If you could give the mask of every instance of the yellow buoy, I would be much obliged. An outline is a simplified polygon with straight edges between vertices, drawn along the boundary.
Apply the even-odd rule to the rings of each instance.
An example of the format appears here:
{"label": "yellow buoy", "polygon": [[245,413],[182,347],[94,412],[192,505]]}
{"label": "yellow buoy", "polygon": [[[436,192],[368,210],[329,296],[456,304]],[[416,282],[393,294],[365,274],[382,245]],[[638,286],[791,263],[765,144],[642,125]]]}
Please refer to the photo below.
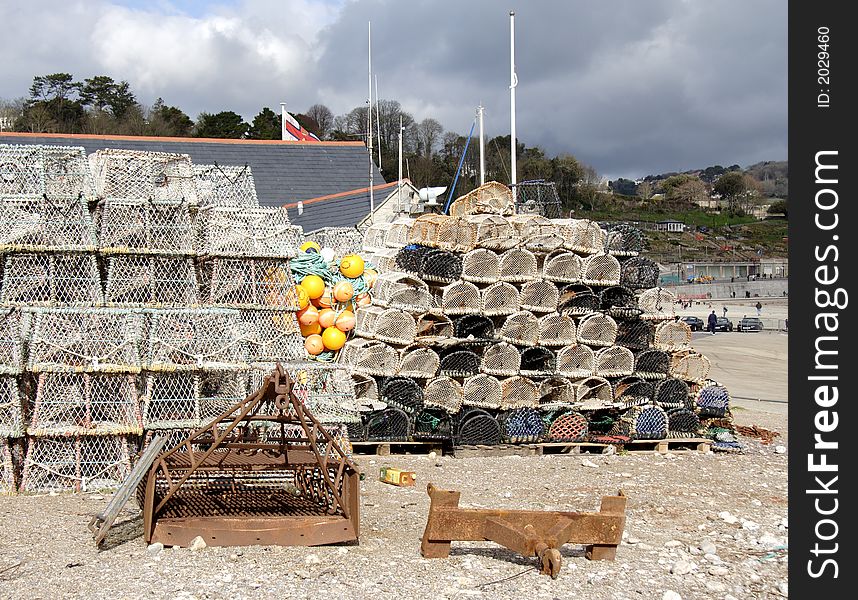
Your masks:
{"label": "yellow buoy", "polygon": [[325,284],[322,278],[317,275],[312,274],[306,276],[301,280],[300,284],[305,290],[310,299],[317,299],[322,296],[325,290]]}
{"label": "yellow buoy", "polygon": [[358,278],[364,271],[364,262],[363,258],[356,254],[352,254],[344,257],[340,264],[340,270],[343,275],[349,278]]}
{"label": "yellow buoy", "polygon": [[327,349],[335,351],[341,349],[345,343],[346,339],[346,334],[336,327],[327,327],[322,334],[322,340],[324,345]]}

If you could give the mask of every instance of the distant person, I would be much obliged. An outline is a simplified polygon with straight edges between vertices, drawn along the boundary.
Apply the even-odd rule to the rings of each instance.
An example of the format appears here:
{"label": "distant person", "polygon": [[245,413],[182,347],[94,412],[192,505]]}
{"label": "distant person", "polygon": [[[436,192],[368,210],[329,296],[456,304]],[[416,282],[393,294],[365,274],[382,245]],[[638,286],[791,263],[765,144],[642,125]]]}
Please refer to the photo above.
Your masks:
{"label": "distant person", "polygon": [[708,329],[713,336],[715,333],[715,329],[717,322],[717,315],[713,309],[708,317],[707,321]]}
{"label": "distant person", "polygon": [[762,305],[761,302],[758,301],[755,306],[757,311],[757,316],[759,317],[761,314]]}
{"label": "distant person", "polygon": [[722,307],[723,312],[723,316],[725,319],[728,311],[728,308],[725,306]]}
{"label": "distant person", "polygon": [[750,291],[746,291],[745,293],[745,297],[748,298],[752,297],[751,296]]}

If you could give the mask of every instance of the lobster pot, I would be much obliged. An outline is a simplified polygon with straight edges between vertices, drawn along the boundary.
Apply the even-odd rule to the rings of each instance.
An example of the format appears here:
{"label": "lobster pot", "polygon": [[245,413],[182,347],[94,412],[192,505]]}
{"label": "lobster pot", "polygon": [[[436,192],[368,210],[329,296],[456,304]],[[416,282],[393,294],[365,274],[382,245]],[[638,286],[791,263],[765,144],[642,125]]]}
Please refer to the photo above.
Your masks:
{"label": "lobster pot", "polygon": [[643,312],[638,305],[637,298],[632,290],[623,286],[611,286],[602,290],[600,298],[602,311],[614,318],[627,319],[635,319]]}
{"label": "lobster pot", "polygon": [[244,368],[247,362],[246,344],[243,339],[243,326],[238,312],[221,309],[177,309],[154,311],[150,316],[145,368],[152,371]]}
{"label": "lobster pot", "polygon": [[635,257],[627,259],[623,264],[621,270],[621,276],[620,280],[621,284],[629,288],[638,290],[656,288],[659,278],[659,266],[653,261],[643,257]]}
{"label": "lobster pot", "polygon": [[411,226],[407,240],[408,244],[417,244],[449,251],[467,252],[475,248],[476,236],[476,226],[455,216],[449,216],[437,214],[424,214],[417,218]]}
{"label": "lobster pot", "polygon": [[541,377],[556,373],[556,356],[550,349],[542,346],[525,347],[521,352],[521,361],[520,374],[527,377]]}
{"label": "lobster pot", "polygon": [[453,322],[454,338],[461,340],[466,340],[472,343],[486,343],[491,341],[494,337],[494,324],[490,318],[480,315],[465,315],[456,318]]}
{"label": "lobster pot", "polygon": [[544,279],[550,281],[560,283],[575,283],[581,281],[583,264],[581,258],[577,255],[571,252],[560,250],[556,250],[545,257],[542,268],[542,274]]}
{"label": "lobster pot", "polygon": [[476,374],[480,372],[481,359],[475,352],[460,344],[457,344],[443,350],[440,354],[440,359],[439,374],[451,377],[468,377]]}
{"label": "lobster pot", "polygon": [[[429,213],[422,215],[413,221],[410,228],[406,245],[414,244],[436,248],[442,248],[440,242],[440,230],[445,220],[450,219],[448,216],[434,213]],[[443,249],[452,249],[449,247],[443,247]]]}
{"label": "lobster pot", "polygon": [[564,240],[563,247],[576,253],[586,255],[604,253],[606,238],[606,232],[595,222],[585,219],[556,220],[560,235]]}
{"label": "lobster pot", "polygon": [[382,307],[395,308],[413,313],[423,313],[433,308],[435,303],[427,284],[420,279],[402,272],[393,271],[379,275],[372,289],[373,303]]}
{"label": "lobster pot", "polygon": [[470,282],[485,283],[492,283],[498,281],[500,270],[499,256],[491,250],[479,248],[466,253],[462,259],[463,263],[461,276],[463,280]]}
{"label": "lobster pot", "polygon": [[7,374],[15,374],[20,372],[24,365],[23,334],[24,315],[19,309],[9,308],[0,310],[0,375]]}
{"label": "lobster pot", "polygon": [[384,236],[384,246],[391,248],[400,248],[409,244],[411,229],[414,223],[414,219],[406,218],[400,218],[387,225],[387,229]]}
{"label": "lobster pot", "polygon": [[521,309],[537,313],[547,313],[556,311],[558,307],[559,292],[556,286],[551,282],[543,280],[536,280],[522,285],[520,295],[520,303]]}
{"label": "lobster pot", "polygon": [[410,419],[404,411],[393,407],[389,407],[380,411],[371,413],[368,416],[365,423],[366,437],[368,441],[406,441],[410,439],[412,432],[412,424]]}
{"label": "lobster pot", "polygon": [[501,381],[501,410],[508,410],[527,407],[528,408],[537,408],[539,405],[539,389],[536,383],[526,377],[516,376],[505,379]]}
{"label": "lobster pot", "polygon": [[555,182],[536,181],[526,181],[515,184],[516,213],[521,214],[534,214],[553,219],[559,218],[561,213],[561,205]]}
{"label": "lobster pot", "polygon": [[374,377],[358,373],[352,373],[352,383],[353,391],[359,411],[364,413],[385,408],[387,405],[379,401],[379,394],[378,385]]}
{"label": "lobster pot", "polygon": [[[376,253],[370,262],[375,263],[380,273],[391,271],[399,271],[413,274],[420,275],[423,256],[434,250],[426,246],[410,245],[399,249],[385,249]],[[391,255],[393,258],[391,262]]]}
{"label": "lobster pot", "polygon": [[546,441],[557,442],[582,442],[586,440],[589,434],[589,427],[587,418],[582,414],[574,412],[566,412],[555,418],[549,427],[546,436]]}
{"label": "lobster pot", "polygon": [[642,292],[639,297],[638,303],[643,312],[639,318],[649,320],[666,320],[675,318],[675,309],[676,297],[672,292],[659,288],[654,288]]}
{"label": "lobster pot", "polygon": [[315,241],[320,247],[333,249],[335,258],[341,258],[350,254],[360,253],[362,249],[363,236],[357,228],[353,227],[324,227],[305,234],[305,241]]}
{"label": "lobster pot", "polygon": [[200,401],[200,387],[199,376],[192,372],[174,372],[170,373],[152,373],[146,376],[143,400],[143,425],[147,430],[162,429],[189,429],[198,428],[202,423]]}
{"label": "lobster pot", "polygon": [[476,227],[476,238],[475,243],[477,247],[500,251],[517,246],[519,242],[515,229],[503,216],[492,214],[467,215],[464,220]]}
{"label": "lobster pot", "polygon": [[259,207],[251,166],[223,165],[211,165],[193,164],[193,171],[199,209],[204,209],[212,207]]}
{"label": "lobster pot", "polygon": [[419,379],[426,379],[434,377],[437,374],[440,367],[440,357],[433,349],[426,347],[416,345],[407,347],[402,350],[398,375]]}
{"label": "lobster pot", "polygon": [[502,399],[502,388],[499,380],[491,375],[483,374],[478,374],[465,379],[463,385],[463,404],[466,406],[473,406],[490,409],[496,409],[500,408]]}
{"label": "lobster pot", "polygon": [[512,248],[502,253],[500,257],[499,266],[499,280],[513,283],[522,283],[535,280],[539,272],[537,260],[535,255],[531,252],[525,249],[519,248]]}
{"label": "lobster pot", "polygon": [[592,376],[572,382],[576,389],[576,399],[581,410],[595,410],[612,407],[614,402],[612,386],[606,379],[596,376]]}
{"label": "lobster pot", "polygon": [[436,283],[451,283],[461,278],[462,271],[462,259],[459,255],[443,250],[428,250],[421,258],[419,276],[424,280]]}
{"label": "lobster pot", "polygon": [[[204,424],[215,418],[245,399],[249,393],[249,379],[247,371],[204,371],[199,373],[199,398],[201,422]],[[314,410],[314,416],[318,416]]]}
{"label": "lobster pot", "polygon": [[382,402],[404,411],[410,415],[414,415],[418,413],[423,409],[424,403],[424,393],[422,387],[415,380],[408,377],[398,376],[394,376],[385,379],[380,388]]}
{"label": "lobster pot", "polygon": [[321,424],[334,424],[359,421],[359,413],[354,394],[353,385],[349,369],[341,365],[307,361],[282,364],[293,383],[293,392]]}
{"label": "lobster pot", "polygon": [[593,291],[589,286],[581,284],[571,284],[566,286],[561,290],[558,301],[558,311],[564,315],[573,316],[581,316],[590,314],[600,310],[601,300],[600,296]]}
{"label": "lobster pot", "polygon": [[690,382],[696,382],[701,383],[705,381],[708,375],[710,368],[710,362],[705,356],[693,350],[685,350],[674,353],[671,359],[670,376]]}
{"label": "lobster pot", "polygon": [[687,408],[691,403],[689,395],[689,389],[686,383],[682,380],[670,377],[662,380],[656,384],[653,398],[656,405],[665,409],[676,408]]}
{"label": "lobster pot", "polygon": [[607,253],[621,257],[636,256],[642,251],[644,244],[644,240],[643,235],[640,229],[624,224],[619,224],[610,229],[606,235],[605,249]]}
{"label": "lobster pot", "polygon": [[618,325],[616,344],[634,350],[643,350],[649,348],[654,342],[654,327],[650,321],[636,320],[619,320]]}
{"label": "lobster pot", "polygon": [[187,255],[193,252],[193,233],[189,208],[185,202],[178,200],[153,201],[148,199],[130,199],[108,198],[101,205],[98,213],[98,247],[101,252],[107,254],[170,254]]}
{"label": "lobster pot", "polygon": [[539,321],[536,316],[527,311],[520,311],[507,317],[501,327],[498,336],[502,340],[513,344],[525,346],[534,346],[538,344],[539,338]]}
{"label": "lobster pot", "polygon": [[627,424],[629,435],[632,439],[663,439],[667,437],[668,425],[668,418],[666,412],[661,408],[657,406],[638,406],[631,409],[622,417],[622,421]]}
{"label": "lobster pot", "polygon": [[47,197],[51,199],[70,199],[82,196],[85,201],[95,197],[88,161],[83,147],[75,147],[44,145],[26,145],[0,144],[0,197],[17,198]]}
{"label": "lobster pot", "polygon": [[381,250],[386,247],[385,242],[389,223],[376,223],[369,226],[363,233],[362,248],[364,252],[373,252]]}
{"label": "lobster pot", "polygon": [[[10,197],[0,192],[0,207],[0,252],[25,252],[30,251],[49,252],[88,251],[94,250],[96,245],[96,236],[93,222],[84,199],[79,197],[60,198],[43,196],[37,197]],[[0,160],[0,190],[5,185],[2,183],[7,165]]]}
{"label": "lobster pot", "polygon": [[17,376],[13,375],[0,375],[0,439],[11,437],[18,437],[24,434],[24,428],[22,396]]}
{"label": "lobster pot", "polygon": [[363,339],[353,339],[347,341],[341,350],[340,362],[350,367],[356,372],[368,375],[387,376],[397,373],[399,366],[399,353],[392,347],[384,343]]}
{"label": "lobster pot", "polygon": [[692,410],[685,408],[675,408],[667,411],[668,421],[668,437],[676,438],[689,437],[694,437],[699,434],[701,426],[700,420],[697,414]]}
{"label": "lobster pot", "polygon": [[464,408],[459,416],[454,441],[456,445],[496,445],[501,443],[503,438],[500,423],[487,411],[477,408]]}
{"label": "lobster pot", "polygon": [[[412,315],[404,311],[393,308],[387,308],[380,312],[370,326],[371,337],[375,339],[386,343],[406,346],[414,342],[416,334],[416,322]],[[364,307],[358,311],[358,315],[366,309],[372,307]]]}
{"label": "lobster pot", "polygon": [[603,377],[618,377],[631,375],[634,370],[634,356],[629,349],[619,346],[610,346],[612,347],[603,348],[595,353],[596,375]]}
{"label": "lobster pot", "polygon": [[582,261],[582,282],[587,285],[604,286],[615,286],[620,284],[620,265],[618,261],[614,256],[606,254],[597,254],[588,257]]}
{"label": "lobster pot", "polygon": [[380,273],[395,271],[407,271],[413,273],[419,273],[419,267],[414,269],[401,266],[399,262],[399,254],[402,250],[398,251],[395,249],[385,248],[375,252],[369,257],[368,264],[374,265],[375,269]]}
{"label": "lobster pot", "polygon": [[454,414],[458,412],[462,405],[464,395],[462,385],[455,380],[447,376],[439,376],[428,381],[424,390],[424,407],[441,409],[450,414]]}
{"label": "lobster pot", "polygon": [[611,346],[615,344],[617,332],[617,323],[609,316],[601,314],[592,314],[580,320],[577,327],[578,342],[592,346]]}
{"label": "lobster pot", "polygon": [[141,353],[144,337],[145,315],[139,311],[119,309],[91,308],[87,309],[39,309],[35,311],[29,343],[29,369],[35,372],[49,371],[138,372],[143,364]]}
{"label": "lobster pot", "polygon": [[671,321],[664,321],[658,324],[655,330],[654,341],[654,347],[668,351],[681,350],[687,348],[691,341],[692,335],[690,328],[685,322],[677,320]]}
{"label": "lobster pot", "polygon": [[574,320],[567,316],[556,313],[552,313],[539,318],[539,332],[538,343],[540,346],[557,347],[568,346],[576,343],[577,335],[576,326]]}
{"label": "lobster pot", "polygon": [[275,260],[230,258],[215,258],[200,261],[200,294],[203,303],[212,306],[247,309],[265,307],[291,311],[299,310],[298,300],[291,271],[287,265]]}
{"label": "lobster pot", "polygon": [[8,438],[0,436],[0,496],[16,494],[17,488],[17,482],[15,465],[13,461],[13,455],[12,444]]}
{"label": "lobster pot", "polygon": [[243,310],[239,312],[240,320],[240,337],[244,346],[244,350],[248,362],[269,361],[289,361],[300,360],[306,357],[306,353],[296,317],[295,312],[263,309],[256,310]]}
{"label": "lobster pot", "polygon": [[511,215],[515,212],[515,208],[512,191],[506,185],[494,181],[486,183],[466,194],[456,199],[450,206],[449,214],[455,216],[471,215],[484,213],[496,215]]}
{"label": "lobster pot", "polygon": [[517,288],[511,284],[506,282],[498,282],[488,286],[481,291],[481,313],[488,316],[496,316],[511,315],[519,310],[520,302],[520,297]]}
{"label": "lobster pot", "polygon": [[730,396],[728,391],[725,387],[711,381],[698,390],[695,400],[695,404],[701,417],[725,417],[729,412]]}
{"label": "lobster pot", "polygon": [[199,212],[197,218],[196,250],[198,254],[213,256],[284,259],[295,257],[303,236],[301,228],[290,224],[286,209],[278,207],[213,207]]}
{"label": "lobster pot", "polygon": [[144,198],[159,201],[170,201],[183,200],[190,205],[199,205],[191,159],[188,154],[183,154],[116,149],[101,149],[89,155],[89,161],[97,196],[104,198]]}
{"label": "lobster pot", "polygon": [[643,379],[663,379],[669,376],[670,364],[670,355],[666,352],[659,350],[651,349],[653,350],[644,350],[638,353],[635,358],[635,369],[634,374]]}
{"label": "lobster pot", "polygon": [[557,372],[566,377],[575,378],[586,377],[595,374],[595,356],[593,350],[585,345],[579,344],[575,344],[564,347],[558,352],[557,359]]}
{"label": "lobster pot", "polygon": [[575,387],[567,377],[550,377],[542,381],[539,386],[539,408],[544,411],[550,411],[570,407],[576,403],[576,391]]}
{"label": "lobster pot", "polygon": [[480,370],[485,374],[510,377],[518,375],[521,364],[521,355],[514,345],[504,342],[489,345],[484,351]]}
{"label": "lobster pot", "polygon": [[539,441],[544,433],[545,425],[540,412],[534,408],[526,407],[521,407],[510,411],[501,417],[501,422],[503,430],[503,436],[505,441],[511,443],[530,443]]}
{"label": "lobster pot", "polygon": [[624,377],[616,382],[614,386],[614,397],[616,402],[621,404],[625,408],[652,403],[655,389],[654,384],[638,377]]}
{"label": "lobster pot", "polygon": [[431,341],[454,337],[454,326],[452,321],[445,315],[427,313],[417,317],[416,321],[417,339]]}
{"label": "lobster pot", "polygon": [[520,214],[508,217],[508,221],[516,231],[516,236],[521,240],[521,244],[528,250],[540,252],[550,252],[562,246],[564,241],[557,226],[552,220],[540,215],[528,215]]}
{"label": "lobster pot", "polygon": [[120,435],[89,435],[56,437],[30,437],[24,462],[21,486],[21,491],[34,493],[56,491],[74,491],[79,492],[109,490],[118,488],[131,472],[131,437]]}
{"label": "lobster pot", "polygon": [[142,419],[139,402],[136,376],[127,374],[113,374],[41,373],[37,380],[35,399],[28,429],[28,434],[39,436],[127,434],[143,434]]}
{"label": "lobster pot", "polygon": [[440,305],[440,311],[444,314],[451,316],[466,315],[477,315],[481,313],[481,305],[480,290],[472,283],[465,281],[457,281],[446,286],[441,290]]}
{"label": "lobster pot", "polygon": [[452,419],[452,415],[444,410],[427,408],[418,414],[415,419],[413,436],[415,440],[433,440],[444,441],[451,440],[453,431]]}
{"label": "lobster pot", "polygon": [[72,305],[89,306],[101,304],[103,300],[101,282],[96,257],[91,254],[14,254],[5,256],[0,302],[9,305],[44,306],[59,305]]}
{"label": "lobster pot", "polygon": [[368,305],[357,311],[356,320],[354,331],[356,335],[367,338],[372,339],[378,318],[386,309],[380,306]]}
{"label": "lobster pot", "polygon": [[105,300],[108,305],[115,305],[149,307],[183,307],[199,304],[198,286],[194,263],[190,258],[160,256],[118,255],[107,259],[107,276],[105,292]]}

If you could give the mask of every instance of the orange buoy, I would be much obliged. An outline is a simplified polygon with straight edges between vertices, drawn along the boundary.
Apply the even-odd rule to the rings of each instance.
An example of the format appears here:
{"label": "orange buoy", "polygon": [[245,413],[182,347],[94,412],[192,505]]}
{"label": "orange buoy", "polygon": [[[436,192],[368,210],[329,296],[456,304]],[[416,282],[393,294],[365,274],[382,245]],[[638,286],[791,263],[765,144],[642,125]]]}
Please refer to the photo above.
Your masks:
{"label": "orange buoy", "polygon": [[349,281],[340,281],[333,287],[333,297],[339,302],[343,303],[349,301],[354,295],[354,287]]}
{"label": "orange buoy", "polygon": [[352,311],[346,310],[336,317],[335,326],[342,331],[345,332],[352,330],[355,326],[355,316]]}
{"label": "orange buoy", "polygon": [[299,322],[300,333],[301,331],[302,336],[307,337],[314,334],[321,334],[322,330],[321,325],[317,322],[310,325],[301,325]]}
{"label": "orange buoy", "polygon": [[346,340],[346,334],[336,327],[327,327],[322,334],[322,340],[325,348],[335,351],[343,347]]}
{"label": "orange buoy", "polygon": [[336,312],[332,309],[328,308],[324,308],[319,311],[318,322],[322,328],[327,328],[333,326],[335,322],[336,316]]}
{"label": "orange buoy", "polygon": [[325,284],[323,280],[320,276],[311,274],[306,276],[301,280],[300,284],[305,290],[311,300],[321,297],[325,290]]}
{"label": "orange buoy", "polygon": [[304,345],[306,350],[310,355],[315,356],[319,354],[324,351],[325,347],[323,340],[323,337],[317,334],[312,334],[306,338]]}
{"label": "orange buoy", "polygon": [[371,305],[371,296],[367,293],[363,293],[354,298],[357,303],[358,307]]}
{"label": "orange buoy", "polygon": [[326,287],[322,295],[318,299],[318,304],[320,308],[331,308],[336,301],[334,297],[332,289],[330,287]]}
{"label": "orange buoy", "polygon": [[307,306],[302,310],[297,313],[299,322],[302,325],[311,325],[318,322],[319,317],[319,313],[315,308],[311,306]]}
{"label": "orange buoy", "polygon": [[374,285],[378,277],[378,273],[376,270],[369,268],[365,269],[363,274],[367,287],[371,289]]}

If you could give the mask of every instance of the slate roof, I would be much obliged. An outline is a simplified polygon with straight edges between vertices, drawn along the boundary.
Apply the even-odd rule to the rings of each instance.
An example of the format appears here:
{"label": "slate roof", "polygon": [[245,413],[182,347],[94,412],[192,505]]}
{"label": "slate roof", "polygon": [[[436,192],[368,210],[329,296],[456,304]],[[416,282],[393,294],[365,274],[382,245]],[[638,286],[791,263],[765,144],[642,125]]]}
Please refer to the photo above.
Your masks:
{"label": "slate roof", "polygon": [[[322,196],[303,201],[303,213],[298,215],[298,202],[293,202],[285,204],[291,223],[302,226],[305,234],[324,227],[354,227],[370,213],[370,198],[368,186],[344,192]],[[395,181],[388,184],[374,185],[373,196],[376,208],[386,198],[397,185]]]}
{"label": "slate roof", "polygon": [[[109,148],[189,154],[194,164],[249,165],[252,171],[260,204],[264,206],[277,206],[363,188],[368,185],[368,158],[365,145],[361,142],[301,142],[293,141],[117,136],[105,135],[0,133],[0,144],[27,144],[83,146],[88,154],[101,149]],[[374,182],[383,185],[384,179],[374,166]]]}

